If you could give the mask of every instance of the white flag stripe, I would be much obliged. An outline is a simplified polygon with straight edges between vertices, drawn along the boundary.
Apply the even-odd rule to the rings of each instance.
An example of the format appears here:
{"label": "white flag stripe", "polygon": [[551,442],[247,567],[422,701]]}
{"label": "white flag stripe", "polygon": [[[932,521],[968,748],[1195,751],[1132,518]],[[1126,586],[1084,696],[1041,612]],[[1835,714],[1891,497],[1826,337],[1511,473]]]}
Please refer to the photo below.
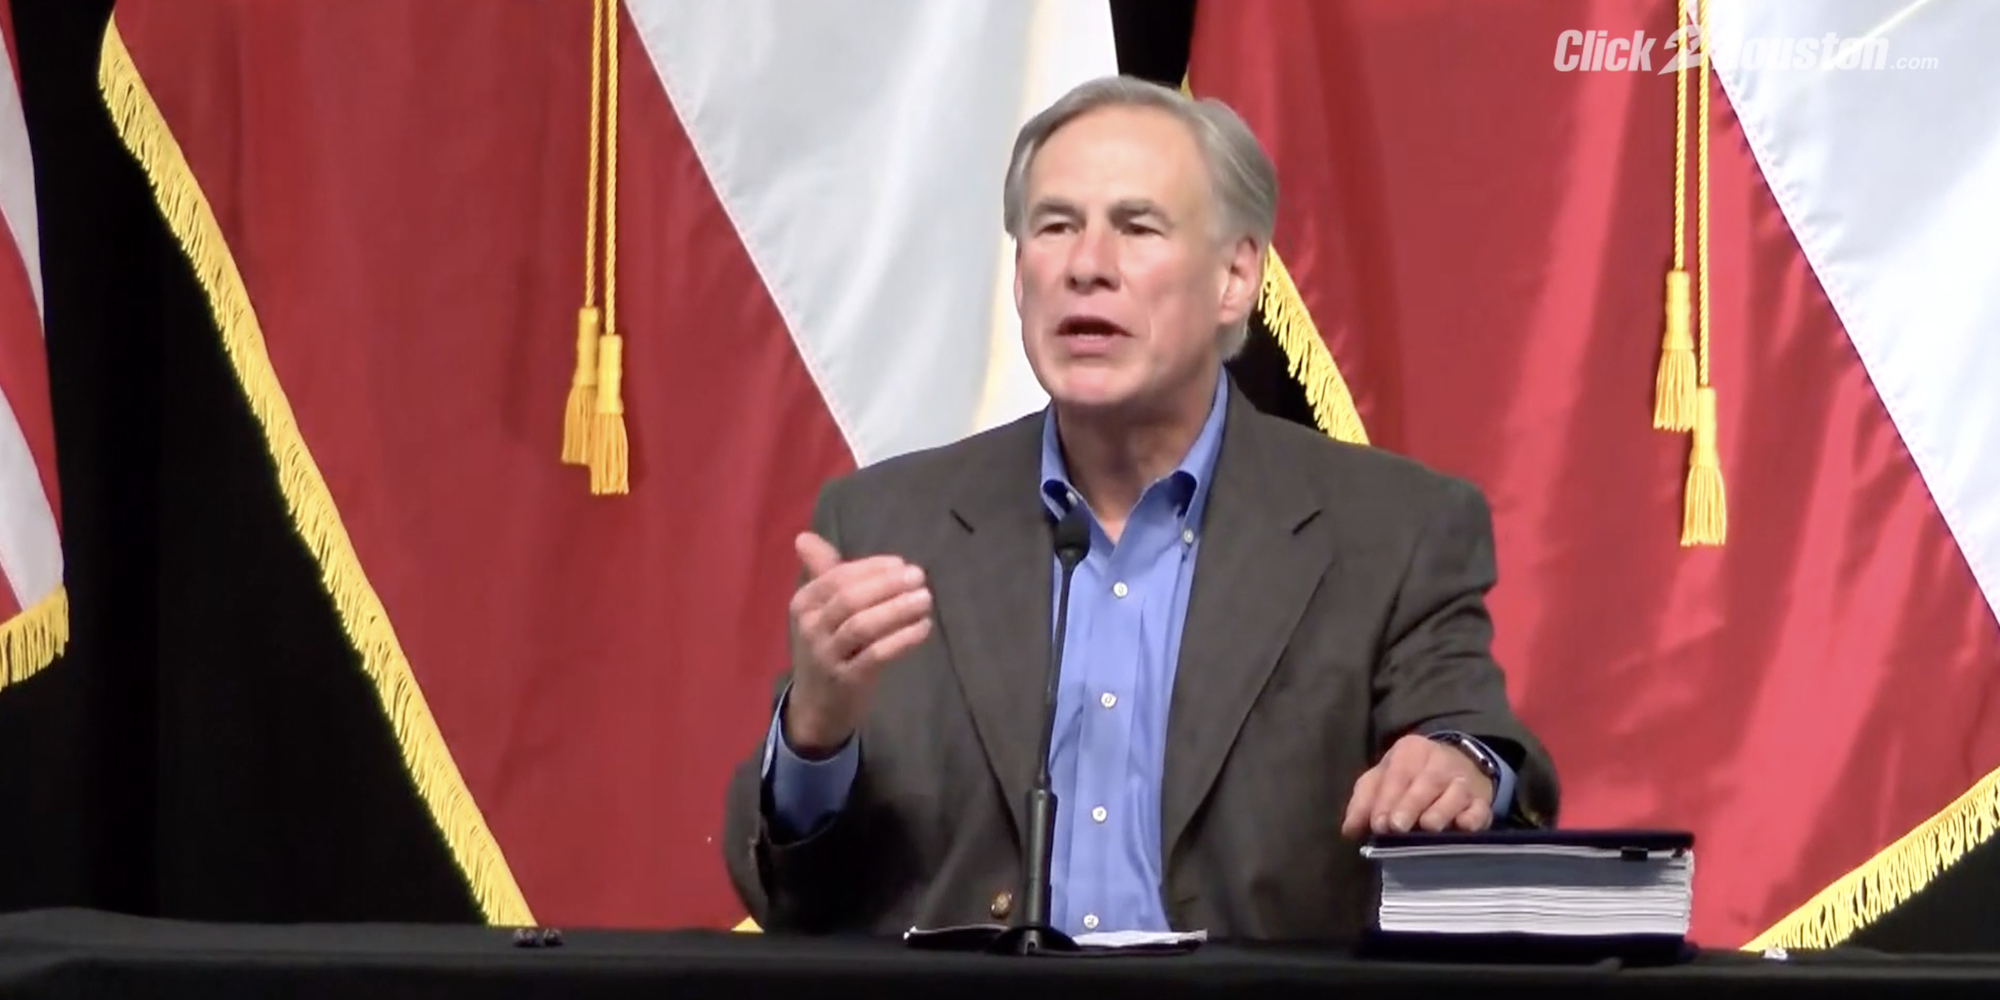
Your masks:
{"label": "white flag stripe", "polygon": [[[635,27],[706,172],[859,465],[958,439],[992,418],[982,400],[1007,400],[999,409],[1018,408],[1035,393],[987,382],[995,345],[995,283],[1006,261],[1000,210],[1001,183],[1015,130],[1031,111],[1023,97],[1115,71],[1107,0],[815,0],[627,0]],[[1040,28],[1059,38],[1074,24],[1084,41],[1049,47],[1039,61],[1030,42]]]}
{"label": "white flag stripe", "polygon": [[1747,53],[1747,40],[1883,38],[1887,44],[1878,68],[1797,68],[1718,59],[1716,68],[1761,169],[1991,608],[2000,608],[2000,391],[2000,254],[1993,251],[2000,215],[2000,64],[1993,61],[1990,41],[2000,37],[2000,3],[1909,4],[1907,0],[1761,0],[1711,5],[1714,48]]}

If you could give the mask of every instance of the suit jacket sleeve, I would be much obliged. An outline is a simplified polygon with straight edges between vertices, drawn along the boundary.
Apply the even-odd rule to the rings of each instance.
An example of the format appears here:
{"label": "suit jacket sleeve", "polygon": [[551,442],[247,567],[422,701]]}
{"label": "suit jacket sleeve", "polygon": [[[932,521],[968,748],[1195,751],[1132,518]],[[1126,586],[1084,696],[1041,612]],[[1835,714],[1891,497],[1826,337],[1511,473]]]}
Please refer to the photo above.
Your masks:
{"label": "suit jacket sleeve", "polygon": [[[750,915],[764,930],[826,932],[872,927],[881,917],[898,839],[872,830],[885,814],[881,798],[872,792],[865,739],[857,733],[853,746],[860,758],[843,807],[831,820],[795,839],[776,822],[765,772],[765,734],[761,732],[755,750],[735,769],[725,794],[723,842],[726,866],[736,891]],[[813,530],[846,556],[841,528],[839,480],[821,489],[813,514]],[[777,679],[772,710],[776,708],[791,678],[789,669]],[[796,634],[788,628],[794,660],[801,654]]]}
{"label": "suit jacket sleeve", "polygon": [[1484,598],[1497,580],[1490,510],[1482,495],[1467,483],[1448,479],[1439,502],[1428,505],[1427,524],[1415,541],[1389,620],[1383,656],[1374,679],[1374,728],[1379,740],[1378,755],[1402,735],[1456,730],[1474,736],[1499,754],[1517,772],[1512,818],[1525,826],[1552,826],[1560,800],[1555,767],[1541,743],[1518,719],[1508,704],[1502,671],[1491,655],[1492,625]]}

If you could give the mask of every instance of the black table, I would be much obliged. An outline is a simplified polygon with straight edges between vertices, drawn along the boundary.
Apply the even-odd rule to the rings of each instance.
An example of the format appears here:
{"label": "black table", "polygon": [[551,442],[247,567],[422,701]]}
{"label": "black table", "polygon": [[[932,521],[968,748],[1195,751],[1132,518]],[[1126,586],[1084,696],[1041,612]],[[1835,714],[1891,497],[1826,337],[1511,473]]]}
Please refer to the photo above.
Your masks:
{"label": "black table", "polygon": [[247,926],[161,921],[63,909],[0,916],[0,997],[156,997],[364,998],[633,997],[662,1000],[924,996],[953,1000],[1128,996],[1381,997],[1487,1000],[1493,996],[1723,998],[1727,997],[2000,996],[2000,959],[1923,958],[1831,951],[1774,959],[1738,952],[1707,953],[1684,965],[1650,969],[1397,963],[1363,960],[1338,952],[1209,944],[1191,954],[1033,959],[914,952],[893,941],[810,939],[721,932],[566,931],[559,947],[522,948],[509,930],[458,926],[354,925]]}

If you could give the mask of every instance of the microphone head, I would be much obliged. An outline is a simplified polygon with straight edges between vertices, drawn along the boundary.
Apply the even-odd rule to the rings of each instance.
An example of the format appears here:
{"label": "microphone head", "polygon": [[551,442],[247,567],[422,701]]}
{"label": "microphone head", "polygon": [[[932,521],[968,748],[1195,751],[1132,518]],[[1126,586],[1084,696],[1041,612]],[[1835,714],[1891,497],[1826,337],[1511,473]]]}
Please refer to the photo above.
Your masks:
{"label": "microphone head", "polygon": [[1054,530],[1054,549],[1058,558],[1065,564],[1072,566],[1081,562],[1089,550],[1090,544],[1088,521],[1084,505],[1077,502],[1057,523]]}

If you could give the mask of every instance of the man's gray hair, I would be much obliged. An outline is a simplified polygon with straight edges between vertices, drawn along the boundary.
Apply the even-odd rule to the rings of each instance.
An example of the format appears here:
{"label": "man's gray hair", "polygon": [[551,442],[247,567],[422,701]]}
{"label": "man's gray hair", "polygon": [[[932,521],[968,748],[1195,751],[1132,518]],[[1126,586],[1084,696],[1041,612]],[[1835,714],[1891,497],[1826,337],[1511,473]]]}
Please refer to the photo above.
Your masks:
{"label": "man's gray hair", "polygon": [[[1111,75],[1082,83],[1027,122],[1018,133],[1005,179],[1003,213],[1005,229],[1017,242],[1023,238],[1027,177],[1033,159],[1052,134],[1077,117],[1107,107],[1147,107],[1169,112],[1187,127],[1202,151],[1218,211],[1219,240],[1228,243],[1248,236],[1257,248],[1259,268],[1271,243],[1279,188],[1274,166],[1249,127],[1233,109],[1214,99],[1194,99],[1175,89],[1131,77]],[[1247,339],[1247,317],[1222,333],[1222,357],[1234,358]]]}

